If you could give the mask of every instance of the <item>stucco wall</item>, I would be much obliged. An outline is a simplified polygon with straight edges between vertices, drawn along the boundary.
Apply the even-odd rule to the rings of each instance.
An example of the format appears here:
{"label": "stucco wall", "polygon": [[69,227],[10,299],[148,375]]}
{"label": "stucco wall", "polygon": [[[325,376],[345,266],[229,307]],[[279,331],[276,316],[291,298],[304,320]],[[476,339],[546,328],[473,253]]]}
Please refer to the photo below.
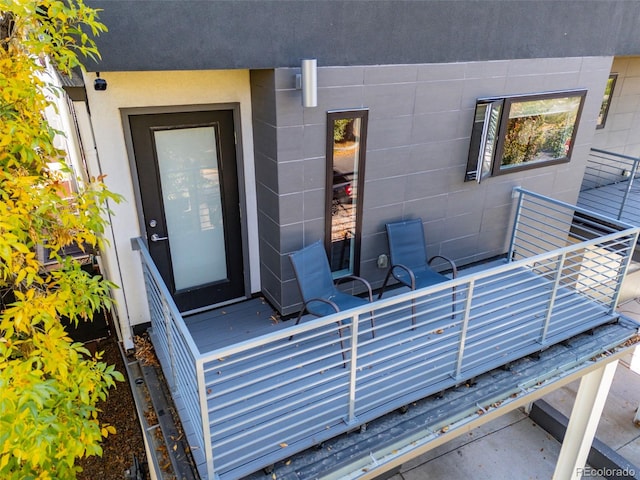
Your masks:
{"label": "stucco wall", "polygon": [[[256,156],[259,201],[263,197],[273,216],[268,219],[273,228],[261,231],[261,267],[269,273],[262,278],[263,291],[286,314],[299,309],[299,297],[287,254],[324,236],[324,214],[326,114],[329,109],[370,108],[365,175],[364,203],[361,274],[376,286],[380,284],[385,272],[375,266],[378,255],[387,252],[384,222],[420,216],[425,221],[429,255],[447,255],[462,265],[503,253],[513,206],[511,191],[514,186],[520,186],[569,202],[575,201],[582,178],[587,154],[595,131],[595,123],[612,60],[610,56],[437,64],[344,67],[323,67],[318,70],[318,107],[304,109],[300,102],[300,92],[294,89],[295,69],[278,69],[261,77],[261,87],[266,91],[271,81],[275,90],[264,95],[275,108],[275,119],[254,121],[256,136],[270,145]],[[530,93],[585,87],[588,91],[571,163],[524,171],[486,179],[480,184],[463,182],[475,103],[477,97]]]}
{"label": "stucco wall", "polygon": [[[115,278],[110,278],[121,287],[116,293],[117,308],[120,319],[133,325],[149,321],[145,294],[138,253],[132,251],[130,239],[141,235],[140,220],[137,211],[136,198],[132,175],[132,160],[128,153],[121,113],[121,109],[145,108],[144,113],[150,113],[173,106],[200,105],[223,103],[239,103],[242,123],[241,131],[245,185],[247,200],[247,219],[250,261],[256,267],[251,270],[251,290],[259,290],[259,280],[256,213],[255,208],[255,188],[253,152],[253,132],[251,126],[251,103],[248,70],[229,71],[185,72],[105,73],[100,75],[108,81],[107,91],[98,91],[88,88],[87,92],[98,158],[90,165],[92,175],[107,174],[105,181],[111,190],[123,196],[125,201],[112,207],[114,214],[112,218],[113,242],[104,256],[109,270]],[[94,74],[88,74],[84,80],[88,86],[93,85]]]}

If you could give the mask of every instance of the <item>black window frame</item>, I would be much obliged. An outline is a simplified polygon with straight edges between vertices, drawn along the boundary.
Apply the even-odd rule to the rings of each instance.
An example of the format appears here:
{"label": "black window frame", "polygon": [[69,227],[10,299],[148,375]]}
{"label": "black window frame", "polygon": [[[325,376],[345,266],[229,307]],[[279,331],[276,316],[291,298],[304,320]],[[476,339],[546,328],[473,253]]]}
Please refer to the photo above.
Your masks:
{"label": "black window frame", "polygon": [[[477,181],[478,183],[486,177],[502,175],[569,162],[573,150],[587,91],[586,89],[572,89],[557,91],[499,97],[489,97],[477,99],[470,142],[469,154],[465,176],[465,181]],[[522,163],[508,166],[503,165],[503,158],[509,124],[511,110],[514,104],[527,102],[548,100],[556,98],[575,98],[579,98],[579,103],[566,154],[561,157]],[[499,111],[497,123],[493,120],[489,123],[489,114],[485,115],[484,120],[479,121],[479,112],[489,106],[494,106],[493,111]],[[493,138],[493,144],[487,148],[487,138]],[[487,129],[492,127],[494,131],[488,134]]]}
{"label": "black window frame", "polygon": [[[596,124],[596,129],[601,129],[605,128],[605,126],[609,111],[612,99],[618,76],[618,73],[611,73],[607,79],[607,83],[605,87],[605,91],[603,95],[603,99],[600,112],[599,113]],[[607,96],[607,89],[611,90]]]}
{"label": "black window frame", "polygon": [[360,119],[360,130],[356,188],[357,196],[356,211],[353,258],[353,266],[352,271],[347,272],[331,269],[335,279],[349,275],[360,275],[360,270],[363,208],[364,188],[364,175],[366,163],[367,133],[369,108],[364,108],[359,109],[337,110],[327,111],[326,161],[325,210],[325,247],[331,266],[332,244],[332,227],[334,191],[334,121],[340,119]]}

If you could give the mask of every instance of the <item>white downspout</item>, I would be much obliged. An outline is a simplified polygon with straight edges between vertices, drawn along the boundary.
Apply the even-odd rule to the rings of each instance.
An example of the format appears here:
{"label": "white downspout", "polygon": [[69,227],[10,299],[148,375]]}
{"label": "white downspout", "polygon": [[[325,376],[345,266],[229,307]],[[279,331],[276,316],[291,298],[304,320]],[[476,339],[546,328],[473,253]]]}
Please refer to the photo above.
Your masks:
{"label": "white downspout", "polygon": [[[85,102],[74,102],[79,133],[81,139],[90,176],[97,177],[103,173],[98,154],[93,130],[93,126],[87,106]],[[119,288],[112,291],[113,298],[115,302],[115,321],[118,338],[126,350],[134,349],[134,345],[132,333],[129,322],[129,311],[126,294],[123,288]],[[106,258],[99,258],[101,271],[105,272],[105,276],[120,286],[124,285],[119,257],[116,247],[115,234],[113,230],[111,215],[108,213],[108,226],[104,234],[109,244],[106,248],[108,254]],[[126,326],[121,320],[126,319]]]}

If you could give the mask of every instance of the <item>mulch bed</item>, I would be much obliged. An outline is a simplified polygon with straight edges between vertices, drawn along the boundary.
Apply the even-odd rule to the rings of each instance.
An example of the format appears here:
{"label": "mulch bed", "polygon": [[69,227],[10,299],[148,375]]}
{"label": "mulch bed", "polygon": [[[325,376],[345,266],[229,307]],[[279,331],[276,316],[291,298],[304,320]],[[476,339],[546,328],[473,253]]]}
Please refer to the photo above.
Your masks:
{"label": "mulch bed", "polygon": [[[102,440],[103,453],[102,457],[94,456],[82,459],[77,463],[85,470],[78,475],[78,480],[121,480],[129,478],[129,473],[134,463],[134,455],[142,465],[146,473],[146,457],[143,438],[140,423],[137,416],[135,403],[129,385],[124,364],[117,341],[113,336],[98,342],[95,346],[98,351],[104,351],[103,360],[108,364],[113,364],[125,377],[125,382],[118,382],[117,387],[110,390],[107,401],[100,404],[100,421],[114,426],[117,433]],[[95,345],[87,344],[90,349]]]}

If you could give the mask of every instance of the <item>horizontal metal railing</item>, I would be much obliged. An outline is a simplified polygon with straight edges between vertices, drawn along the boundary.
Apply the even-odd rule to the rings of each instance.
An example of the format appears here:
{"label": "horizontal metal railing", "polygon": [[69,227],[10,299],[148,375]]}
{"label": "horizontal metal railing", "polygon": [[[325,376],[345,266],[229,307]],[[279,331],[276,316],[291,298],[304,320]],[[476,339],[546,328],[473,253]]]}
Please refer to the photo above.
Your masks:
{"label": "horizontal metal railing", "polygon": [[636,213],[640,211],[640,191],[634,184],[640,174],[638,170],[639,158],[598,149],[592,148],[589,155],[578,201],[579,206],[601,213],[614,218],[635,224],[639,224],[640,214]]}
{"label": "horizontal metal railing", "polygon": [[135,238],[133,244],[140,254],[150,313],[152,338],[155,351],[162,365],[165,378],[172,393],[179,396],[183,424],[187,424],[196,431],[190,440],[193,447],[204,453],[206,447],[204,433],[201,401],[203,397],[200,387],[203,383],[199,377],[201,361],[201,355],[151,256],[142,238]]}
{"label": "horizontal metal railing", "polygon": [[[393,410],[616,318],[615,309],[621,283],[640,229],[520,189],[508,261],[499,266],[465,275],[435,286],[378,300],[369,305],[314,320],[200,355],[191,342],[165,338],[166,344],[191,350],[187,354],[196,364],[185,373],[192,382],[196,370],[197,390],[179,391],[180,397],[193,396],[192,403],[203,407],[201,416],[207,478],[240,478],[329,438],[344,433]],[[178,318],[170,319],[181,324],[175,330],[164,327],[163,334],[184,336],[187,332]],[[152,315],[164,316],[167,312],[157,308]],[[169,321],[161,318],[152,322],[165,325]],[[165,363],[172,357],[165,353]]]}

